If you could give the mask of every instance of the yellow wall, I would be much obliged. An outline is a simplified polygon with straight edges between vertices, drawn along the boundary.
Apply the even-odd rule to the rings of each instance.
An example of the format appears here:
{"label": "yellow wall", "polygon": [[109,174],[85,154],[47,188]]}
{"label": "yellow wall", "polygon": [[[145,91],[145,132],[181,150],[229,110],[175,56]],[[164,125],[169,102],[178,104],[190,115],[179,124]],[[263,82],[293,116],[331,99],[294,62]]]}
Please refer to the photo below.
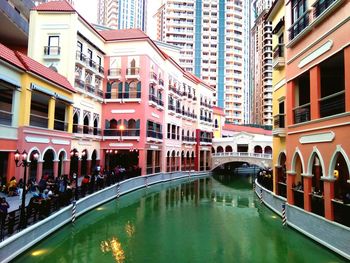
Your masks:
{"label": "yellow wall", "polygon": [[[29,73],[24,73],[22,76],[22,80],[21,82],[22,86],[20,102],[21,104],[21,112],[19,116],[19,126],[28,126],[30,119],[31,97],[32,92],[30,88],[31,83],[35,84],[44,88],[57,94],[65,97],[73,101],[73,95],[71,92],[57,86],[56,86],[42,78],[39,78]],[[48,113],[49,112],[48,118],[49,116],[48,128],[53,129],[55,109],[55,99],[50,97]],[[68,117],[66,121],[68,124],[68,133],[70,128],[72,130],[73,119],[72,114],[73,106],[67,104]]]}
{"label": "yellow wall", "polygon": [[[273,76],[272,80],[273,88],[273,116],[279,115],[279,102],[285,100],[286,93],[285,76],[285,66],[283,67],[273,69]],[[273,162],[274,166],[278,165],[278,158],[281,152],[285,152],[286,144],[285,137],[280,136],[280,134],[274,133],[273,140]],[[285,8],[283,2],[279,6],[275,6],[276,9],[272,17],[272,27],[273,29],[285,14]],[[279,34],[273,34],[273,49],[277,46],[278,42],[278,38]],[[284,27],[283,27],[280,32],[284,31],[283,32],[284,36],[284,43],[286,43],[287,33]],[[286,59],[286,47],[283,54]],[[276,192],[275,185],[276,185],[274,182],[274,192]],[[274,175],[274,181],[277,179]],[[281,1],[283,0],[276,0]]]}

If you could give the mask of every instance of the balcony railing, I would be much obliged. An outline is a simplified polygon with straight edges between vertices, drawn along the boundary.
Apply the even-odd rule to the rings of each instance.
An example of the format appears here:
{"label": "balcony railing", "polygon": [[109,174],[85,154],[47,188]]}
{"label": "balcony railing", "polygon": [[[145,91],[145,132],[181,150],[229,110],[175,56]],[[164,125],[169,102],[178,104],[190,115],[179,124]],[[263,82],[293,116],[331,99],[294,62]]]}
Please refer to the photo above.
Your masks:
{"label": "balcony railing", "polygon": [[136,136],[140,136],[140,129],[126,129],[122,131],[118,129],[105,129],[103,132],[104,136],[120,136],[125,137]]}
{"label": "balcony railing", "polygon": [[309,25],[309,11],[305,11],[303,15],[299,17],[295,23],[289,28],[289,40],[292,40],[301,32]]}
{"label": "balcony railing", "polygon": [[158,78],[156,73],[152,72],[150,74],[150,78],[151,80],[155,80],[155,82]]}
{"label": "balcony railing", "polygon": [[175,106],[170,104],[168,106],[168,110],[175,111]]}
{"label": "balcony railing", "polygon": [[274,118],[274,128],[285,128],[285,114],[279,114],[277,115],[276,115],[272,118]]}
{"label": "balcony railing", "polygon": [[76,60],[83,62],[84,62],[86,57],[82,52],[78,51],[76,53]]}
{"label": "balcony railing", "polygon": [[87,58],[86,56],[85,62],[86,60],[86,65],[87,65],[91,68],[96,69],[97,67],[97,65],[95,61],[90,58]]}
{"label": "balcony railing", "polygon": [[159,79],[158,82],[159,85],[164,86],[164,83],[163,79]]}
{"label": "balcony railing", "polygon": [[284,44],[278,44],[275,48],[274,50],[273,57],[274,58],[284,57]]}
{"label": "balcony railing", "polygon": [[30,114],[30,126],[32,126],[44,128],[48,128],[48,117],[35,114]]}
{"label": "balcony railing", "polygon": [[82,126],[77,124],[73,124],[73,133],[82,133],[83,131],[83,127]]}
{"label": "balcony railing", "polygon": [[101,129],[96,127],[93,127],[93,135],[101,136]]}
{"label": "balcony railing", "polygon": [[105,95],[105,99],[140,99],[141,97],[141,92],[124,92],[118,93],[106,92]]}
{"label": "balcony railing", "polygon": [[83,130],[83,134],[93,134],[93,129],[94,127],[86,125],[84,125],[82,126]]}
{"label": "balcony railing", "polygon": [[108,72],[108,76],[112,77],[121,76],[121,70],[120,68],[117,68],[113,69],[109,69]]}
{"label": "balcony railing", "polygon": [[139,75],[140,73],[140,68],[135,67],[133,68],[127,68],[126,73],[128,75]]}
{"label": "balcony railing", "polygon": [[51,56],[55,56],[60,55],[61,47],[59,46],[45,46],[44,49],[44,55]]}
{"label": "balcony railing", "polygon": [[324,117],[333,115],[345,112],[345,92],[343,89],[343,91],[324,97],[319,100],[320,106],[320,117]]}
{"label": "balcony railing", "polygon": [[313,4],[314,10],[313,14],[315,18],[316,18],[326,10],[329,6],[333,4],[336,0],[318,0]]}
{"label": "balcony railing", "polygon": [[14,115],[10,112],[5,111],[1,110],[0,111],[0,124],[10,126],[12,125],[12,115]]}
{"label": "balcony railing", "polygon": [[54,129],[57,130],[64,131],[68,131],[68,123],[64,121],[56,119],[54,121]]}
{"label": "balcony railing", "polygon": [[310,120],[310,103],[308,103],[301,106],[299,106],[293,109],[294,115],[294,122],[295,124],[305,122]]}
{"label": "balcony railing", "polygon": [[90,84],[86,84],[85,87],[86,91],[90,92],[91,93],[95,93],[95,87],[94,86]]}
{"label": "balcony railing", "polygon": [[163,139],[163,134],[160,132],[152,130],[147,130],[147,137],[149,137],[159,139]]}
{"label": "balcony railing", "polygon": [[104,66],[103,68],[100,64],[98,67],[98,69],[99,73],[104,74]]}
{"label": "balcony railing", "polygon": [[200,139],[200,143],[201,142],[211,143],[212,141],[212,139],[210,138],[201,137]]}
{"label": "balcony railing", "polygon": [[152,101],[161,106],[165,106],[164,105],[163,101],[156,96],[152,94],[149,95],[149,100]]}
{"label": "balcony railing", "polygon": [[75,85],[81,89],[84,89],[85,82],[82,80],[78,78],[75,78]]}

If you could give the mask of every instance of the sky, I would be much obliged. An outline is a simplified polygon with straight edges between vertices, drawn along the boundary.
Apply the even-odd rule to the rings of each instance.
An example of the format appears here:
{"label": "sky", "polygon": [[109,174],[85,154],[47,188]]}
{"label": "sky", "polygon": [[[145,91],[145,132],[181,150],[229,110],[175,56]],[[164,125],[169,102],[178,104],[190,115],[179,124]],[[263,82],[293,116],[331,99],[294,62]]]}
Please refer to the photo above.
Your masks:
{"label": "sky", "polygon": [[[75,7],[80,14],[81,15],[89,22],[92,23],[96,23],[97,19],[97,0],[74,0]],[[153,17],[153,16],[162,3],[162,0],[149,0],[148,9],[147,25],[148,27],[147,32],[148,30],[148,34],[151,38],[155,38],[156,34],[156,22]]]}

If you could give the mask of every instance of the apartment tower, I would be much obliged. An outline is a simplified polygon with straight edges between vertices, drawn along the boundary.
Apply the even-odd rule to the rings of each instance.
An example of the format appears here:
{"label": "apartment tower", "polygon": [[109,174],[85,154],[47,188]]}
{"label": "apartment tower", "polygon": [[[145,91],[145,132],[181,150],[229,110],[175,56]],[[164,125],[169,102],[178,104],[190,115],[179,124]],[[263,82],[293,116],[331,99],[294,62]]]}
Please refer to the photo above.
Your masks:
{"label": "apartment tower", "polygon": [[146,33],[147,9],[147,0],[98,0],[98,4],[97,13],[98,11],[97,19],[97,23],[114,29],[126,29],[137,28],[142,30]]}
{"label": "apartment tower", "polygon": [[185,70],[193,73],[208,83],[216,90],[214,101],[215,106],[224,108],[226,121],[238,124],[242,124],[249,121],[249,80],[248,62],[249,48],[249,20],[243,18],[249,17],[249,2],[245,0],[192,0],[188,1],[166,0],[158,10],[155,16],[157,21],[157,40],[172,44],[181,48],[181,53],[180,64]]}
{"label": "apartment tower", "polygon": [[253,96],[251,97],[252,103],[252,122],[256,124],[272,126],[272,122],[273,118],[272,113],[272,27],[271,22],[266,20],[266,14],[271,6],[272,0],[256,0],[252,2],[252,17],[251,40],[250,64],[251,68],[250,72],[252,72],[251,87]]}

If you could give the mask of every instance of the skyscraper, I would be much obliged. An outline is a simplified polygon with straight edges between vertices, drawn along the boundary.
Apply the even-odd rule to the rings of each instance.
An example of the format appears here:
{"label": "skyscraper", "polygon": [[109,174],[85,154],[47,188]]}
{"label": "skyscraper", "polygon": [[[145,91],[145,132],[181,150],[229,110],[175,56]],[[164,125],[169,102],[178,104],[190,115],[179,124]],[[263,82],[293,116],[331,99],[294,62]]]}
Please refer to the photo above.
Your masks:
{"label": "skyscraper", "polygon": [[248,101],[249,95],[248,59],[249,51],[249,18],[249,1],[245,0],[212,0],[208,1],[196,0],[185,1],[181,0],[166,0],[155,15],[157,20],[157,39],[161,41],[181,47],[181,53],[180,64],[184,69],[193,73],[208,83],[216,89],[215,105],[224,108],[227,121],[239,124],[249,121],[248,110],[250,106]]}
{"label": "skyscraper", "polygon": [[97,19],[98,24],[117,29],[124,29],[137,28],[146,31],[147,11],[147,0],[98,0],[98,12]]}
{"label": "skyscraper", "polygon": [[252,122],[258,124],[272,126],[272,122],[273,118],[272,113],[272,27],[271,22],[266,20],[265,15],[271,6],[272,0],[254,0],[252,3],[252,18],[250,61],[252,77],[251,79],[252,97]]}

